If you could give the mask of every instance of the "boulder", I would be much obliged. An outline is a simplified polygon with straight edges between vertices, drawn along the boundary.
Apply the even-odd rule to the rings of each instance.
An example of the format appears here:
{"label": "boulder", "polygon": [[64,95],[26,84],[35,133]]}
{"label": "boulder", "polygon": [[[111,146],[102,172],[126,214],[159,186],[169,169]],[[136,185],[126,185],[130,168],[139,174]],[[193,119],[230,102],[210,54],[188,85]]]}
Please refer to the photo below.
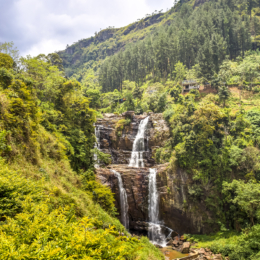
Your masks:
{"label": "boulder", "polygon": [[135,112],[133,111],[129,111],[122,113],[122,116],[125,117],[132,118],[135,114]]}
{"label": "boulder", "polygon": [[179,245],[179,241],[175,240],[174,240],[172,244],[173,244],[174,247],[178,247]]}
{"label": "boulder", "polygon": [[186,241],[186,240],[184,236],[181,236],[180,239],[182,241]]}
{"label": "boulder", "polygon": [[165,245],[170,246],[173,244],[173,240],[171,238],[167,243],[167,244]]}
{"label": "boulder", "polygon": [[184,254],[185,254],[189,253],[190,247],[191,246],[190,242],[184,242],[183,244],[182,251],[180,251]]}
{"label": "boulder", "polygon": [[198,252],[199,254],[203,254],[203,256],[206,252],[204,248],[200,248]]}
{"label": "boulder", "polygon": [[176,237],[175,235],[174,240],[179,241],[180,239],[177,235]]}
{"label": "boulder", "polygon": [[222,258],[221,254],[217,254],[213,256],[213,260],[222,260]]}

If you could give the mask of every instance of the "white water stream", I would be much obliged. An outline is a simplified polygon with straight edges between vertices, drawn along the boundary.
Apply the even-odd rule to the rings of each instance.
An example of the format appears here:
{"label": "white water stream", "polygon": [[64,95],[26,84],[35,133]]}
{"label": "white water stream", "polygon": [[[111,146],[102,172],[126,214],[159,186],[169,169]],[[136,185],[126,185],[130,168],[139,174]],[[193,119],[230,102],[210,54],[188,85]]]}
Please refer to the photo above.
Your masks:
{"label": "white water stream", "polygon": [[149,116],[148,116],[140,122],[137,135],[134,141],[129,167],[144,167],[143,154],[145,151],[145,144],[144,142],[145,138],[145,134],[149,120]]}
{"label": "white water stream", "polygon": [[[148,213],[149,221],[148,236],[152,243],[157,244],[163,247],[165,247],[167,243],[167,237],[170,237],[173,231],[173,230],[160,224],[159,217],[159,197],[156,184],[156,178],[157,170],[155,169],[151,169],[150,167],[149,182],[149,187],[148,208]],[[166,238],[165,231],[163,228],[167,229],[170,232]]]}
{"label": "white water stream", "polygon": [[129,229],[129,225],[128,210],[128,206],[127,195],[125,190],[123,186],[123,182],[120,173],[116,172],[115,170],[111,170],[117,178],[118,179],[119,191],[120,199],[121,217],[121,223],[126,227],[124,228]]}
{"label": "white water stream", "polygon": [[[95,131],[96,141],[94,147],[98,149],[100,149],[100,126],[95,126]],[[98,157],[96,153],[94,155],[94,159],[97,163],[96,165],[95,163],[95,168],[98,168],[100,163]]]}

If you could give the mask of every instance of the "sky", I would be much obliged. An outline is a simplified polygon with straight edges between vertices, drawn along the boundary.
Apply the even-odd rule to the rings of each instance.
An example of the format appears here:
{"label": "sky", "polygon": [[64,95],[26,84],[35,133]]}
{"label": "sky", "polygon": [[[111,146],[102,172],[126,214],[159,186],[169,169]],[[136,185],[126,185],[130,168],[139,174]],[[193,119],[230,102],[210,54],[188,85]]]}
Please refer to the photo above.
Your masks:
{"label": "sky", "polygon": [[65,49],[67,44],[71,45],[78,40],[94,36],[94,33],[111,26],[118,28],[129,24],[138,20],[137,19],[145,17],[146,14],[150,14],[156,10],[161,10],[165,11],[173,6],[174,0],[0,0],[0,8],[1,12],[0,19],[0,43],[13,41],[22,56],[28,55],[35,56],[42,53],[46,54]]}

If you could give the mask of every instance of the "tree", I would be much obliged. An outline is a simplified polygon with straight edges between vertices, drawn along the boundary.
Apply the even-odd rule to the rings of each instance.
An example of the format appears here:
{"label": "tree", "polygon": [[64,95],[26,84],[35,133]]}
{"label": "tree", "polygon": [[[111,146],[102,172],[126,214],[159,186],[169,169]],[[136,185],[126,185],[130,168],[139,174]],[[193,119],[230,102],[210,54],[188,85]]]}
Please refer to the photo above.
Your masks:
{"label": "tree", "polygon": [[4,43],[0,43],[0,53],[4,53],[10,55],[15,62],[18,62],[19,56],[19,52],[15,46],[14,48],[14,43],[12,42],[6,42]]}
{"label": "tree", "polygon": [[226,101],[229,99],[230,93],[230,89],[229,91],[228,87],[222,86],[220,86],[218,90],[218,93],[220,101],[223,102],[223,106],[225,107],[225,105]]}
{"label": "tree", "polygon": [[99,109],[101,105],[100,100],[101,94],[99,90],[95,89],[88,89],[90,90],[86,90],[86,92],[84,94],[85,97],[89,98],[90,102],[90,107],[96,109],[97,111],[98,107]]}
{"label": "tree", "polygon": [[175,77],[175,81],[177,84],[181,84],[182,82],[185,78],[187,73],[187,69],[185,65],[179,61],[175,66],[174,71]]}
{"label": "tree", "polygon": [[251,181],[247,183],[241,180],[233,180],[233,182],[231,183],[224,182],[223,187],[223,192],[226,196],[226,200],[230,203],[237,205],[240,209],[246,213],[249,218],[252,225],[254,225],[256,219],[259,219],[260,215],[260,185],[259,183],[255,183]]}
{"label": "tree", "polygon": [[7,68],[5,69],[9,69],[13,68],[13,64],[14,62],[13,60],[8,54],[0,53],[0,67]]}

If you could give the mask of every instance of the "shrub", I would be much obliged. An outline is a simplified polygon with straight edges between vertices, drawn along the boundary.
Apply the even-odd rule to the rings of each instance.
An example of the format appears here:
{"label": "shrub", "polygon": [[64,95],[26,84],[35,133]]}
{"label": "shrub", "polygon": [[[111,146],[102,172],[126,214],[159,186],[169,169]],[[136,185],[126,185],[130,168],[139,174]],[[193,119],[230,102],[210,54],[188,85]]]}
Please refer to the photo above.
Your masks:
{"label": "shrub", "polygon": [[13,68],[14,61],[13,60],[8,54],[0,53],[0,67],[5,67],[3,68],[9,69]]}
{"label": "shrub", "polygon": [[121,136],[123,129],[124,131],[125,126],[130,125],[131,121],[132,120],[128,118],[126,119],[122,119],[117,122],[115,130],[116,130],[116,134],[119,136]]}
{"label": "shrub", "polygon": [[0,157],[0,219],[4,219],[8,216],[13,217],[18,213],[22,212],[22,205],[25,200],[38,201],[42,198],[43,195],[40,182],[39,184],[31,180],[21,176],[15,172],[8,169],[4,162],[4,160]]}

